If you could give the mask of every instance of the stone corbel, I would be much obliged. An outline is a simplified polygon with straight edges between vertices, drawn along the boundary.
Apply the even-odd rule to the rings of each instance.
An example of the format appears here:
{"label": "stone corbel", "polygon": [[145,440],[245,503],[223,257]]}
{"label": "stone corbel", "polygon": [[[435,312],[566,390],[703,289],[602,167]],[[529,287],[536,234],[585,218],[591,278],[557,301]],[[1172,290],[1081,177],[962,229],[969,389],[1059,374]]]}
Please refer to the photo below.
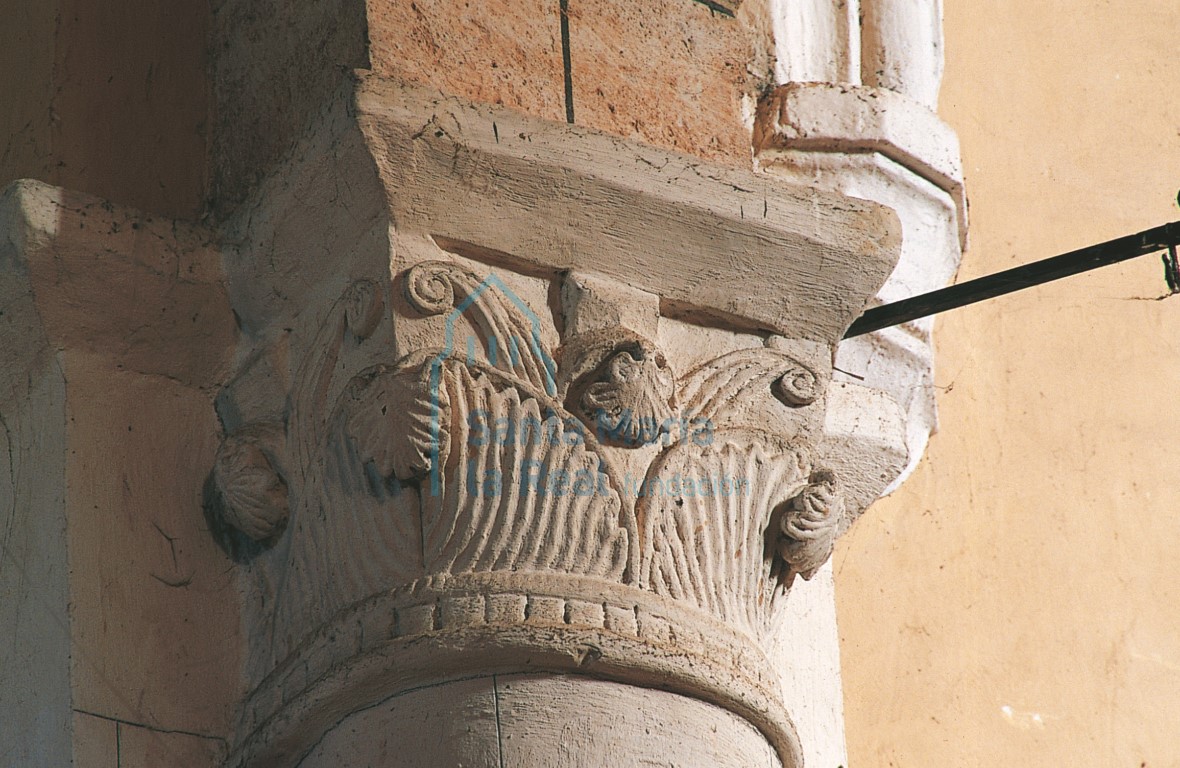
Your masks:
{"label": "stone corbel", "polygon": [[[896,221],[883,206],[728,169],[595,133],[455,100],[371,76],[351,81],[291,162],[266,181],[237,224],[230,293],[248,337],[237,373],[217,401],[227,433],[215,470],[225,545],[243,560],[243,587],[260,607],[246,618],[250,684],[229,763],[238,766],[330,764],[314,747],[342,718],[400,692],[480,674],[562,673],[671,692],[718,706],[755,727],[780,765],[800,766],[803,752],[771,653],[793,590],[823,566],[837,537],[905,465],[904,426],[895,405],[875,391],[831,381],[834,344],[891,272],[899,248]],[[346,201],[306,207],[326,187]]]}
{"label": "stone corbel", "polygon": [[[756,111],[753,140],[756,163],[764,172],[887,205],[898,213],[905,239],[896,269],[874,299],[882,304],[942,288],[952,278],[967,242],[968,213],[958,141],[954,132],[934,113],[942,72],[941,0],[853,0],[835,5],[814,0],[776,0],[771,4],[780,59],[778,77],[783,84],[763,97]],[[841,343],[836,361],[843,380],[858,381],[891,394],[906,412],[910,463],[904,476],[916,465],[936,424],[933,378],[932,319],[926,318]]]}
{"label": "stone corbel", "polygon": [[773,165],[777,155],[794,152],[832,153],[853,155],[874,153],[890,160],[947,194],[953,200],[960,247],[966,247],[968,226],[966,197],[957,135],[930,108],[897,91],[884,88],[844,83],[810,83],[794,82],[780,86],[760,102],[755,125],[754,147],[763,164]]}

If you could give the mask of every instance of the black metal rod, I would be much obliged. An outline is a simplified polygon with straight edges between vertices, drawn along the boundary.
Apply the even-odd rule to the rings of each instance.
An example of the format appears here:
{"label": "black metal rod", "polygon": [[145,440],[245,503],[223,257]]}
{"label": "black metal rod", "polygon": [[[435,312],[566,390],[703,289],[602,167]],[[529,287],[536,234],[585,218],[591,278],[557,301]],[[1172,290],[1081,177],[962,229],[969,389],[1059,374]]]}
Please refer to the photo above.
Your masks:
{"label": "black metal rod", "polygon": [[559,0],[559,23],[562,48],[564,84],[565,108],[567,123],[574,124],[574,98],[572,78],[572,63],[569,4],[569,0]]}
{"label": "black metal rod", "polygon": [[853,322],[843,337],[850,338],[1017,291],[1112,264],[1154,253],[1180,244],[1180,222],[1173,222],[1137,234],[1126,236],[917,296],[869,309]]}

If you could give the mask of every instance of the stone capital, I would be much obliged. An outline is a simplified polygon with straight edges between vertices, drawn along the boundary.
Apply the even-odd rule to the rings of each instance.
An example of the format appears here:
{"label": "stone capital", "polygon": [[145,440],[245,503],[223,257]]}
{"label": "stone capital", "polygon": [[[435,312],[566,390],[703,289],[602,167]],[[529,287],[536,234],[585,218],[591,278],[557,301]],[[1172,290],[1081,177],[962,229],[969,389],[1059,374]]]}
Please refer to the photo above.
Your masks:
{"label": "stone capital", "polygon": [[700,161],[587,130],[472,104],[378,77],[350,78],[286,164],[275,170],[230,224],[229,293],[243,331],[236,372],[216,400],[225,435],[213,469],[218,541],[239,562],[247,606],[249,692],[230,754],[230,765],[294,765],[342,718],[401,692],[481,674],[561,673],[668,691],[720,707],[754,726],[783,765],[801,765],[801,748],[770,655],[793,589],[824,566],[835,539],[905,465],[904,424],[894,403],[878,392],[832,380],[833,350],[844,330],[891,274],[900,239],[893,211],[874,203]]}

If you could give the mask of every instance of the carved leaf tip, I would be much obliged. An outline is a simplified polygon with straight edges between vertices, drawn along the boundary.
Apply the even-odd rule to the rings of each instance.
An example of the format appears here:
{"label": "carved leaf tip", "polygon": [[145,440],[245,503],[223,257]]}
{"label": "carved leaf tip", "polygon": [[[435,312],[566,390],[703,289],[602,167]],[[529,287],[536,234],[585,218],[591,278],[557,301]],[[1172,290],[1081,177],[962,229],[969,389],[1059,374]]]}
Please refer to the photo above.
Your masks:
{"label": "carved leaf tip", "polygon": [[408,301],[413,308],[425,315],[437,315],[449,310],[455,305],[456,295],[452,274],[459,271],[451,265],[439,262],[424,262],[408,269],[405,276],[405,294]]}
{"label": "carved leaf tip", "polygon": [[284,527],[289,516],[287,485],[277,470],[263,445],[265,438],[258,430],[249,430],[227,437],[219,449],[214,466],[214,480],[224,502],[223,517],[231,526],[255,541],[263,541],[272,537]]}
{"label": "carved leaf tip", "polygon": [[789,406],[794,407],[800,407],[812,404],[817,400],[821,393],[820,389],[821,384],[814,372],[800,365],[795,365],[776,381],[773,386],[773,390],[776,396]]}
{"label": "carved leaf tip", "polygon": [[780,522],[781,537],[778,544],[778,552],[789,568],[784,581],[788,587],[796,574],[809,581],[832,554],[840,519],[844,513],[843,491],[835,474],[827,470],[813,472],[806,487],[789,505]]}
{"label": "carved leaf tip", "polygon": [[344,295],[346,323],[350,331],[359,339],[368,338],[375,330],[381,318],[383,303],[378,285],[369,280],[358,280],[350,285]]}
{"label": "carved leaf tip", "polygon": [[440,448],[448,443],[450,430],[446,418],[436,419],[432,417],[434,407],[445,413],[448,406],[444,388],[431,383],[429,367],[410,367],[391,370],[379,366],[355,377],[342,397],[345,433],[353,442],[363,462],[371,462],[380,476],[404,481],[425,476],[433,467],[434,446]]}

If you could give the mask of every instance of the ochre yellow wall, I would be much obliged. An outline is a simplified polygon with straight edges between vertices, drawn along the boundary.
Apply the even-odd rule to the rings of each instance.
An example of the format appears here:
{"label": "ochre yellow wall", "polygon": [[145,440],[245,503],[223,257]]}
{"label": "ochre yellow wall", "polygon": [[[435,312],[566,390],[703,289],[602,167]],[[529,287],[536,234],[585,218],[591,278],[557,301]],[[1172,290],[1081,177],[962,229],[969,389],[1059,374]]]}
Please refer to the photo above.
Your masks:
{"label": "ochre yellow wall", "polygon": [[[1180,766],[1180,298],[1151,302],[1165,291],[1159,259],[1147,258],[942,315],[936,331],[941,427],[919,469],[902,490],[871,508],[840,545],[835,557],[851,766],[1128,766]],[[961,137],[971,205],[971,243],[958,279],[963,280],[1178,219],[1175,197],[1180,184],[1180,7],[1172,0],[1068,1],[946,0],[947,69],[940,110]]]}

